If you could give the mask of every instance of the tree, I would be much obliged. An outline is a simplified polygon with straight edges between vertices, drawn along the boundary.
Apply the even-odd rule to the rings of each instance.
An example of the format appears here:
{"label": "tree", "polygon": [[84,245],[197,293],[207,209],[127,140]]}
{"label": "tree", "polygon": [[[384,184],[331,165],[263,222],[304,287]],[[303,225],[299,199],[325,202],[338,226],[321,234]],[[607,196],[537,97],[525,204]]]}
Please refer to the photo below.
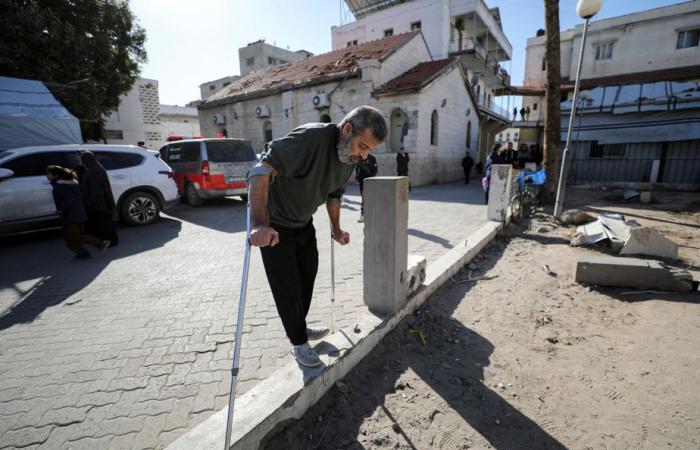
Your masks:
{"label": "tree", "polygon": [[119,96],[129,91],[140,74],[140,65],[148,60],[144,46],[146,35],[144,29],[138,25],[126,0],[0,0],[0,26],[3,36],[0,42],[0,75],[44,81],[59,100],[76,116],[81,119],[84,138],[99,138],[99,127],[95,126],[98,118],[101,126],[102,117],[119,106]]}
{"label": "tree", "polygon": [[545,187],[545,191],[551,200],[556,192],[559,174],[559,149],[561,141],[561,116],[560,109],[561,97],[560,48],[559,0],[544,0],[545,8],[545,64],[546,68],[545,95],[544,164],[548,177],[548,181]]}

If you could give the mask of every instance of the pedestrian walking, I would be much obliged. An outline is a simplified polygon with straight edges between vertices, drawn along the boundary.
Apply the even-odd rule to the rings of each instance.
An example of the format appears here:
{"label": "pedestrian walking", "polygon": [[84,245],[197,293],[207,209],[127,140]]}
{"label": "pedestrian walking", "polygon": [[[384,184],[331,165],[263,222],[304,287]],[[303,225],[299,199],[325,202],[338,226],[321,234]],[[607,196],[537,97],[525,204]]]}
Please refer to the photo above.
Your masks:
{"label": "pedestrian walking", "polygon": [[404,147],[402,146],[397,154],[396,158],[397,168],[397,176],[408,176],[409,171],[408,170],[408,165],[410,158]]}
{"label": "pedestrian walking", "polygon": [[78,152],[76,156],[80,169],[79,181],[88,219],[86,229],[88,233],[101,239],[109,240],[111,248],[118,245],[119,240],[114,219],[115,203],[107,171],[100,163],[92,152],[84,150]]}
{"label": "pedestrian walking", "polygon": [[485,165],[485,175],[482,181],[482,186],[485,192],[485,204],[488,204],[490,183],[492,168],[493,164],[503,164],[504,162],[502,157],[500,154],[500,144],[494,144],[494,145],[490,154],[487,158]]}
{"label": "pedestrian walking", "polygon": [[470,178],[470,173],[472,168],[474,164],[474,161],[469,152],[466,152],[466,154],[461,163],[463,168],[465,180],[465,184],[469,184]]}
{"label": "pedestrian walking", "polygon": [[52,192],[55,205],[60,218],[64,239],[69,249],[75,252],[77,259],[89,259],[91,255],[82,244],[86,243],[94,246],[102,253],[111,243],[107,240],[102,240],[85,233],[85,224],[87,220],[87,215],[83,203],[79,185],[75,173],[70,169],[55,165],[49,165],[47,169],[47,177],[53,188]]}
{"label": "pedestrian walking", "polygon": [[370,178],[376,176],[378,171],[378,167],[376,159],[372,154],[368,154],[367,158],[359,161],[356,166],[355,171],[355,177],[359,184],[361,197],[361,214],[358,222],[362,223],[364,220],[364,200],[363,191],[364,181],[366,178]]}
{"label": "pedestrian walking", "polygon": [[261,248],[262,259],[277,309],[297,362],[304,367],[318,367],[322,362],[307,342],[325,336],[330,330],[326,327],[308,327],[306,319],[310,306],[318,265],[318,249],[312,217],[319,205],[325,203],[331,225],[332,238],[341,245],[348,245],[351,236],[340,228],[340,200],[346,184],[358,162],[368,157],[369,153],[386,138],[387,127],[382,113],[372,107],[362,106],[349,112],[339,124],[309,124],[298,127],[286,136],[272,141],[269,149],[249,174],[251,218],[250,244]]}
{"label": "pedestrian walking", "polygon": [[521,120],[525,120],[525,112],[526,112],[525,108],[521,108],[519,112],[520,112]]}
{"label": "pedestrian walking", "polygon": [[529,106],[528,105],[525,109],[525,120],[528,121],[529,121],[529,117],[531,110]]}

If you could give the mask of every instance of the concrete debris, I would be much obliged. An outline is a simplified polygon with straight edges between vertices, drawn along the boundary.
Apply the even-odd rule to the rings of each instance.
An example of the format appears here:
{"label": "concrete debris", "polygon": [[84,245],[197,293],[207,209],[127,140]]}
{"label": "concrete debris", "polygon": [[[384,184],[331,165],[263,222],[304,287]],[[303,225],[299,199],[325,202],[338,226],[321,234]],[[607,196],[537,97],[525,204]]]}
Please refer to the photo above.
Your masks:
{"label": "concrete debris", "polygon": [[640,193],[640,199],[641,203],[647,204],[651,202],[651,192],[649,191],[645,191]]}
{"label": "concrete debris", "polygon": [[574,209],[572,210],[568,210],[563,212],[558,219],[561,224],[568,225],[582,225],[596,220],[592,215],[582,211]]}
{"label": "concrete debris", "polygon": [[606,240],[621,255],[642,255],[673,259],[678,259],[678,246],[657,231],[648,227],[644,227],[633,221],[627,221],[621,214],[604,214],[598,216],[598,220],[578,227],[575,234],[570,241],[570,245],[575,246],[592,245]]}
{"label": "concrete debris", "polygon": [[694,289],[692,275],[687,271],[670,267],[660,261],[631,258],[623,258],[607,256],[593,256],[587,255],[578,257],[575,274],[575,282],[597,285],[627,287],[642,289],[655,289],[678,292],[688,292]]}

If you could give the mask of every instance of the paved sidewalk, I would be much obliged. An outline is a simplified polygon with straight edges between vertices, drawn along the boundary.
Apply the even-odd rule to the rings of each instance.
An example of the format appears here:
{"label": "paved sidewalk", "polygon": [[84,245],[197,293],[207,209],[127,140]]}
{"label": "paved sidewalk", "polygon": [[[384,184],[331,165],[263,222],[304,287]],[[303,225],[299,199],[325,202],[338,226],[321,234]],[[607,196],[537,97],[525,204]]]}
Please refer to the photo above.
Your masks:
{"label": "paved sidewalk", "polygon": [[[121,245],[90,261],[73,261],[56,231],[0,240],[0,415],[0,448],[161,448],[227,404],[230,364],[235,327],[245,227],[244,203],[231,197],[196,209],[182,206],[151,227],[120,229]],[[435,260],[486,220],[482,194],[476,182],[467,187],[458,183],[413,189],[409,217],[409,252]],[[268,288],[258,250],[252,254],[238,392],[245,391],[292,358]],[[348,326],[365,308],[362,302],[362,225],[357,222],[360,201],[355,187],[350,188],[343,209],[341,223],[351,235],[351,246],[336,248],[336,327]],[[323,207],[315,217],[321,262],[309,322],[329,324],[330,310],[329,226]]]}

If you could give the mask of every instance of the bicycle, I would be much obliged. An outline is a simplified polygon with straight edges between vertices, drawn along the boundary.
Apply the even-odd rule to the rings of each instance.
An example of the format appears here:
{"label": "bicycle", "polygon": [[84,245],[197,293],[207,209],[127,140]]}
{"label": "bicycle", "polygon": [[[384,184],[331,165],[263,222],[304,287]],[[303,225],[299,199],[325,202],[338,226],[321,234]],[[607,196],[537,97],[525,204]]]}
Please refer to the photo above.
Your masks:
{"label": "bicycle", "polygon": [[525,216],[526,212],[528,217],[534,213],[538,203],[539,186],[543,185],[546,181],[546,173],[543,169],[536,172],[521,172],[517,178],[516,191],[511,198],[510,204],[511,218],[515,223],[520,223]]}

